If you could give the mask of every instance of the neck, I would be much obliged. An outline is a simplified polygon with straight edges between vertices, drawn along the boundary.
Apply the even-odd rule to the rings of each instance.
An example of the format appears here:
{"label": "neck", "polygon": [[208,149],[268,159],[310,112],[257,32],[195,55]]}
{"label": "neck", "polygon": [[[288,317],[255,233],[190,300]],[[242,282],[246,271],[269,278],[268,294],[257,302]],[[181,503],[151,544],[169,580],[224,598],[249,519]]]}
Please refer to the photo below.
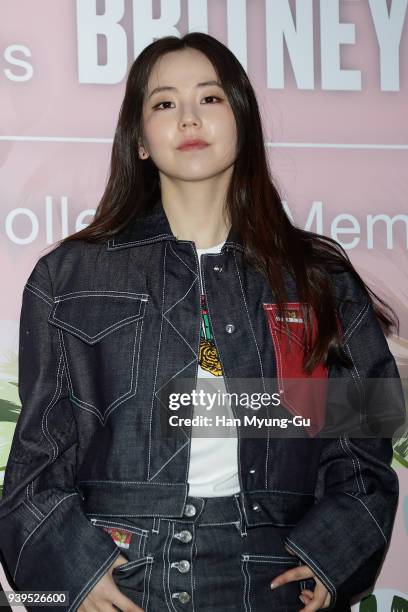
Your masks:
{"label": "neck", "polygon": [[173,233],[179,240],[186,240],[193,241],[197,248],[206,248],[220,244],[226,239],[230,228],[225,203],[226,181],[217,181],[175,182],[165,177],[161,181],[161,197],[164,209]]}

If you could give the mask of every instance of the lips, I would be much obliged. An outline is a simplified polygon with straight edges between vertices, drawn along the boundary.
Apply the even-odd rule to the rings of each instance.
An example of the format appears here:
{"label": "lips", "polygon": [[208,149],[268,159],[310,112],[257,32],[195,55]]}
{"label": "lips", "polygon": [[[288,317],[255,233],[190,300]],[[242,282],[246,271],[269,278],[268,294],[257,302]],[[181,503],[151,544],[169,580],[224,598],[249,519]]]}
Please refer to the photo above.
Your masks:
{"label": "lips", "polygon": [[208,146],[208,143],[202,140],[196,139],[185,140],[179,147],[178,146],[179,150],[185,150],[200,149],[204,148]]}

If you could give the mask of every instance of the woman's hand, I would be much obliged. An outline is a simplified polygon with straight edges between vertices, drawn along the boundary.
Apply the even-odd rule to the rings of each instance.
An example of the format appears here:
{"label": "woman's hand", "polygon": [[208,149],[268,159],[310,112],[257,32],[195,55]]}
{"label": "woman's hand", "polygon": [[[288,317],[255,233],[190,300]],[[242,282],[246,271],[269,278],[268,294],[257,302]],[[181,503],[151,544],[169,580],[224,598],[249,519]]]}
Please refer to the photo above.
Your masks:
{"label": "woman's hand", "polygon": [[123,612],[143,612],[143,610],[122,593],[117,586],[112,576],[112,572],[114,568],[129,561],[123,555],[119,555],[107,571],[94,586],[77,610],[77,612],[112,612],[112,605]]}
{"label": "woman's hand", "polygon": [[[314,612],[323,608],[327,608],[330,604],[331,596],[329,592],[325,586],[313,572],[311,568],[307,565],[301,565],[276,576],[271,584],[271,588],[275,588],[294,580],[302,580],[308,578],[313,578],[316,582],[316,586],[314,591],[305,589],[301,591],[300,599],[306,606],[298,612]],[[295,555],[293,551],[286,546],[284,547],[290,554]]]}

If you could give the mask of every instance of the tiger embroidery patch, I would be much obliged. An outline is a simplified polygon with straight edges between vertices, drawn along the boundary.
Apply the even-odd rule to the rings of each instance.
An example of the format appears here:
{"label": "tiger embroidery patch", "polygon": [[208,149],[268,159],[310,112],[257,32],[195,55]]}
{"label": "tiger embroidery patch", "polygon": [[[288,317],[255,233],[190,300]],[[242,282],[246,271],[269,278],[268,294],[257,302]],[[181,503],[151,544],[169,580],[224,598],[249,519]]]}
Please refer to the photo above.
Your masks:
{"label": "tiger embroidery patch", "polygon": [[214,342],[213,335],[206,302],[205,295],[201,293],[200,300],[201,323],[200,332],[199,361],[201,368],[209,372],[215,376],[222,376],[223,374],[221,365],[216,347]]}

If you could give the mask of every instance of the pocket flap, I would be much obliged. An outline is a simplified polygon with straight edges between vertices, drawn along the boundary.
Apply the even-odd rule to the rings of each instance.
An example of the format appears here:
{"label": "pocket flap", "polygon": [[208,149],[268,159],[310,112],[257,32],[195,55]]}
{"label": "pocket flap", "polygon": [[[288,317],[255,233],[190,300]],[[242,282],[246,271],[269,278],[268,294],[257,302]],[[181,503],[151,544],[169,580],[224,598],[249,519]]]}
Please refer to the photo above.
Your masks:
{"label": "pocket flap", "polygon": [[76,336],[91,345],[96,343],[108,334],[123,326],[143,318],[148,298],[148,294],[125,292],[107,291],[79,291],[57,296],[48,318],[48,322]]}

